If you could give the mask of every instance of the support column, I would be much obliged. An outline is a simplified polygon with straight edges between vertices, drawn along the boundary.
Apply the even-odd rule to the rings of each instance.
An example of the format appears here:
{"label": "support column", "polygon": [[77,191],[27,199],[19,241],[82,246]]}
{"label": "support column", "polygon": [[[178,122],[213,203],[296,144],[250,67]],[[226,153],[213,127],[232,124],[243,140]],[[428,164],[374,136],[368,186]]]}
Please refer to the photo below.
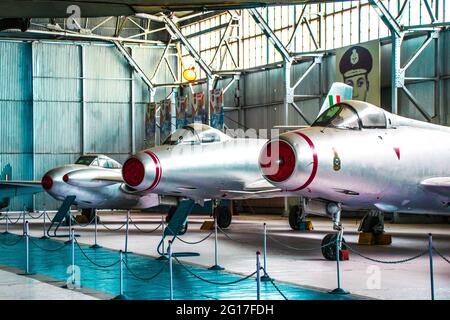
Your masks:
{"label": "support column", "polygon": [[401,50],[401,44],[403,39],[403,35],[398,35],[394,32],[392,32],[392,57],[391,61],[392,63],[391,68],[392,72],[391,79],[391,85],[392,89],[391,96],[391,112],[394,114],[398,114],[398,93],[399,89],[403,86],[404,80],[404,74],[402,70],[400,62]]}

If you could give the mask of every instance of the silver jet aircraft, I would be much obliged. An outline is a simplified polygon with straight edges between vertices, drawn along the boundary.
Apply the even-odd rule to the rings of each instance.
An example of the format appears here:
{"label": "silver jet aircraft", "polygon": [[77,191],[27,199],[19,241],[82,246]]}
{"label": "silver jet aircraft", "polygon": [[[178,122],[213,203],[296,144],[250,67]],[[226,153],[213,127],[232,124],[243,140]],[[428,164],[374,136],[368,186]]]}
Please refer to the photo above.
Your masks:
{"label": "silver jet aircraft", "polygon": [[[414,120],[395,115],[368,103],[349,100],[337,104],[322,113],[311,127],[292,131],[281,135],[267,143],[260,155],[260,167],[265,178],[284,192],[305,198],[297,217],[290,217],[291,225],[305,213],[332,216],[336,230],[341,230],[340,217],[341,208],[353,210],[372,210],[379,213],[394,212],[450,215],[450,128]],[[335,246],[328,246],[322,250],[326,259],[335,259]],[[335,239],[331,233],[324,238],[324,244]]]}

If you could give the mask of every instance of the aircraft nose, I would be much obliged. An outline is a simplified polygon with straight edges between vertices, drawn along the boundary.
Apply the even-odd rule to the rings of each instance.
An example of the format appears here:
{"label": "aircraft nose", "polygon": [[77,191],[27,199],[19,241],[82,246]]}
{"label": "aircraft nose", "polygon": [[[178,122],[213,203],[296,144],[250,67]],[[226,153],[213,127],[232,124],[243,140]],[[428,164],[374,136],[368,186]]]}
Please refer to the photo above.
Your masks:
{"label": "aircraft nose", "polygon": [[288,142],[281,140],[274,140],[268,142],[263,148],[260,154],[259,160],[259,164],[264,177],[273,182],[282,182],[288,179],[294,171],[296,164],[296,155],[292,146]]}
{"label": "aircraft nose", "polygon": [[46,190],[50,190],[52,188],[53,184],[53,180],[51,176],[47,174],[46,176],[45,174],[41,181],[41,183],[42,187]]}
{"label": "aircraft nose", "polygon": [[149,150],[145,150],[147,151],[141,152],[130,158],[124,163],[122,170],[122,176],[127,185],[137,190],[142,191],[146,190],[150,191],[156,188],[160,181],[162,173],[162,170],[159,159],[156,154]]}

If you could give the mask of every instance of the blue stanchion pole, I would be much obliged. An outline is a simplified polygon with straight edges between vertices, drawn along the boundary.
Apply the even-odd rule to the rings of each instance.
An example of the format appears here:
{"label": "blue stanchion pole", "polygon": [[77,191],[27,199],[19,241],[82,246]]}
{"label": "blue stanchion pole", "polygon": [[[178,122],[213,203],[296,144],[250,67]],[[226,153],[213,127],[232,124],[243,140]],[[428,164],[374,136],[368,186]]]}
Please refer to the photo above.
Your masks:
{"label": "blue stanchion pole", "polygon": [[46,234],[46,217],[47,213],[45,209],[44,208],[43,215],[43,234],[41,238],[39,239],[49,239],[49,238]]}
{"label": "blue stanchion pole", "polygon": [[263,255],[264,255],[263,258],[264,274],[261,278],[261,281],[265,282],[271,280],[267,273],[267,227],[265,222],[264,224],[263,237],[263,250],[264,248]]}
{"label": "blue stanchion pole", "polygon": [[170,294],[170,300],[173,300],[173,269],[172,250],[172,242],[173,241],[169,240],[169,245],[168,249],[169,257],[169,276]]}
{"label": "blue stanchion pole", "polygon": [[121,249],[120,252],[120,276],[119,291],[119,295],[112,299],[115,300],[125,300],[128,298],[124,295],[123,276],[123,253]]}
{"label": "blue stanchion pole", "polygon": [[97,219],[98,219],[97,215],[97,211],[98,210],[94,209],[95,214],[94,215],[94,244],[89,248],[96,249],[101,248],[101,246],[97,244],[97,234],[98,226]]}
{"label": "blue stanchion pole", "polygon": [[130,214],[130,210],[127,210],[127,214],[126,227],[125,246],[124,251],[125,254],[131,253],[133,252],[128,251],[128,245],[129,229]]}
{"label": "blue stanchion pole", "polygon": [[432,235],[433,234],[429,233],[429,255],[430,273],[431,291],[431,300],[435,300],[434,283],[434,277],[433,258],[433,248]]}
{"label": "blue stanchion pole", "polygon": [[25,242],[25,272],[20,275],[30,275],[34,274],[30,272],[30,265],[29,246],[29,223],[30,222],[26,221],[24,227],[23,234],[24,232]]}
{"label": "blue stanchion pole", "polygon": [[214,242],[215,248],[215,264],[208,269],[211,270],[216,270],[214,271],[224,270],[224,268],[223,267],[219,265],[218,258],[218,232],[217,215],[214,219],[215,235],[215,244]]}
{"label": "blue stanchion pole", "polygon": [[9,218],[8,211],[6,211],[6,229],[4,233],[5,234],[9,234]]}
{"label": "blue stanchion pole", "polygon": [[342,237],[341,234],[342,230],[336,234],[336,249],[335,247],[336,253],[336,257],[337,277],[337,288],[329,292],[329,293],[334,294],[349,294],[349,292],[342,288],[341,289],[340,274],[340,263],[339,265],[340,257],[340,245]]}
{"label": "blue stanchion pole", "polygon": [[256,252],[256,272],[257,290],[257,300],[260,300],[261,281],[260,272],[261,267],[260,264],[260,251]]}

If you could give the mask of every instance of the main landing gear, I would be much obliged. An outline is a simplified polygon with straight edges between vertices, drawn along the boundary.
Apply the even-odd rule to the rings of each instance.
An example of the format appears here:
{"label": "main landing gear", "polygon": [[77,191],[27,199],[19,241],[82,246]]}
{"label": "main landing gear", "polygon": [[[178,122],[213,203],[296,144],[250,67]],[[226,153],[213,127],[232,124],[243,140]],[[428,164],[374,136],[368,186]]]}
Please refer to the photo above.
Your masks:
{"label": "main landing gear", "polygon": [[[333,229],[336,230],[336,233],[328,234],[323,238],[321,251],[324,258],[328,260],[336,260],[337,248],[339,247],[339,255],[340,260],[348,260],[348,253],[344,238],[343,237],[343,228],[341,222],[341,205],[338,203],[329,203],[326,208],[327,214],[332,217],[333,223]],[[336,241],[338,241],[338,246],[336,246]]]}
{"label": "main landing gear", "polygon": [[228,228],[230,226],[232,219],[232,214],[231,210],[229,206],[222,206],[220,205],[215,207],[213,211],[213,215],[217,220],[217,224],[219,228],[224,229]]}
{"label": "main landing gear", "polygon": [[[168,213],[166,217],[166,223],[169,223],[172,218],[174,215],[177,209],[177,206],[171,206],[169,209]],[[183,235],[187,232],[188,228],[188,222],[186,219],[186,221],[184,224],[184,225],[178,233],[178,235]]]}
{"label": "main landing gear", "polygon": [[360,231],[358,244],[363,245],[387,245],[391,244],[392,240],[390,234],[386,234],[384,230],[384,215],[382,211],[372,210],[367,213],[362,220],[358,229],[359,233]]}

